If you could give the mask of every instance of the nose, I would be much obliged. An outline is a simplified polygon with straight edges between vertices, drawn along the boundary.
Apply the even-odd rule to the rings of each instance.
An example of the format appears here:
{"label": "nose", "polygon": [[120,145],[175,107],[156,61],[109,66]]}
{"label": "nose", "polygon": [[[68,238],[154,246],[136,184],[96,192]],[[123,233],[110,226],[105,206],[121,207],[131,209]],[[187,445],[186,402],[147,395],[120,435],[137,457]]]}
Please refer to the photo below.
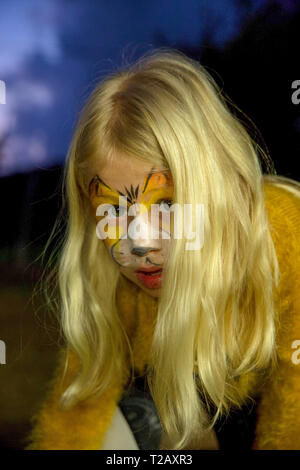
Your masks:
{"label": "nose", "polygon": [[[146,211],[145,213],[137,215],[134,220],[131,222],[130,227],[131,230],[128,231],[128,237],[131,242],[131,254],[136,255],[142,257],[146,255],[152,251],[159,251],[161,248],[161,241],[159,238],[159,233],[155,231],[156,227],[152,227],[151,223],[149,219],[149,215]],[[138,236],[135,231],[139,224]],[[153,232],[154,238],[152,237],[151,228],[155,229]]]}
{"label": "nose", "polygon": [[157,248],[151,247],[133,247],[131,251],[132,254],[140,256],[145,256],[149,252],[155,250],[157,250]]}

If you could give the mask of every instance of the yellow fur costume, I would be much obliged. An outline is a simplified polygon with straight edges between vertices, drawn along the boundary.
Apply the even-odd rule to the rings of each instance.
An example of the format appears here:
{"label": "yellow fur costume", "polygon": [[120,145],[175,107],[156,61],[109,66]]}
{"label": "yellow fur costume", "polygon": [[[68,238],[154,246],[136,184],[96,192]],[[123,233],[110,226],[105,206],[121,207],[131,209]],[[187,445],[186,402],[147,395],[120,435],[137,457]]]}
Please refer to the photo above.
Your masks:
{"label": "yellow fur costume", "polygon": [[[300,199],[285,189],[265,183],[266,207],[271,228],[271,233],[278,258],[281,276],[275,299],[278,318],[277,338],[279,367],[273,377],[266,383],[261,384],[253,372],[240,379],[240,391],[245,395],[252,391],[260,394],[260,401],[258,406],[253,449],[300,449],[300,362],[291,359],[296,350],[291,347],[294,341],[300,339]],[[69,366],[63,383],[61,383],[61,373],[65,354],[62,350],[61,360],[55,376],[49,385],[49,392],[40,410],[33,418],[33,429],[28,439],[27,449],[100,449],[104,435],[111,422],[112,417],[126,385],[128,376],[125,372],[123,380],[97,399],[91,398],[77,404],[68,411],[62,411],[58,406],[58,401],[62,393],[71,382],[76,373],[78,362],[74,354],[69,351]],[[147,295],[135,285],[121,275],[118,293],[118,307],[133,348],[135,368],[135,373],[143,375],[151,344],[151,340],[155,326],[157,300]]]}

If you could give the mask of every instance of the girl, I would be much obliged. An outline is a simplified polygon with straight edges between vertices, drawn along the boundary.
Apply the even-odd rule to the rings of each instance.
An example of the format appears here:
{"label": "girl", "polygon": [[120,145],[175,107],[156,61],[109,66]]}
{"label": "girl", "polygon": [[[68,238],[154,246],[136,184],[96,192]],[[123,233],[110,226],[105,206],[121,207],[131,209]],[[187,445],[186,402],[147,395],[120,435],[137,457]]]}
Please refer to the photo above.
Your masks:
{"label": "girl", "polygon": [[[49,285],[55,278],[60,297],[53,296],[53,307],[58,310],[65,343],[58,368],[43,404],[33,419],[33,429],[28,439],[27,449],[202,449],[215,449],[242,446],[255,449],[300,449],[300,367],[297,353],[300,344],[299,249],[300,220],[299,183],[277,175],[269,158],[251,138],[231,111],[219,88],[200,63],[171,48],[151,51],[131,66],[110,74],[95,88],[81,114],[68,153],[64,179],[67,205],[67,226],[57,267],[46,280]],[[260,158],[266,164],[267,173],[263,173]]]}

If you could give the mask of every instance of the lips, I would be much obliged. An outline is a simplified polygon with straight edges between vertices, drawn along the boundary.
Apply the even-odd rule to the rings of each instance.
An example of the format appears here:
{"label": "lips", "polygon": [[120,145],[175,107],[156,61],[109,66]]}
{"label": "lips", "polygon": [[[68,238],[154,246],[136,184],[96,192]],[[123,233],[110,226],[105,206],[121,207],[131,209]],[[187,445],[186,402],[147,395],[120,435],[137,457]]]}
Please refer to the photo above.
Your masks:
{"label": "lips", "polygon": [[160,288],[162,283],[163,273],[162,274],[163,269],[161,268],[152,267],[150,268],[145,268],[137,270],[136,273],[137,279],[149,289],[153,289]]}
{"label": "lips", "polygon": [[149,267],[147,268],[143,268],[136,271],[136,272],[147,273],[152,273],[157,272],[157,273],[162,271],[162,268],[153,267]]}

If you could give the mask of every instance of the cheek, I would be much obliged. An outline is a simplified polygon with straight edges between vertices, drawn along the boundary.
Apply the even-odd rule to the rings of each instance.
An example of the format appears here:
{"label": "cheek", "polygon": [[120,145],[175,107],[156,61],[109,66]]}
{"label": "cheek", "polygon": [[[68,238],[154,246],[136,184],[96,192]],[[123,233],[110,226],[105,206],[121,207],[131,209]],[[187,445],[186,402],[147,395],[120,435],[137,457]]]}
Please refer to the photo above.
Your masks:
{"label": "cheek", "polygon": [[[159,231],[159,238],[163,240],[163,242],[167,240],[170,240],[174,231],[174,215],[171,211],[171,213],[161,213],[158,215],[159,225],[158,223]],[[156,223],[155,226],[157,226]]]}
{"label": "cheek", "polygon": [[133,270],[129,270],[123,267],[120,267],[120,273],[123,275],[128,279],[139,287],[141,287],[141,286],[136,276],[134,271]]}
{"label": "cheek", "polygon": [[120,267],[128,268],[132,269],[132,265],[134,261],[133,256],[131,252],[131,243],[127,236],[127,238],[116,239],[110,240],[112,239],[107,239],[103,240],[106,249],[113,261]]}
{"label": "cheek", "polygon": [[165,217],[162,213],[161,220],[161,230],[170,234],[170,236],[173,232],[174,224],[174,213],[170,212],[172,213],[166,214],[165,213]]}
{"label": "cheek", "polygon": [[96,224],[96,230],[98,238],[104,241],[108,246],[112,246],[118,242],[127,232],[126,222],[123,220],[115,221],[111,219],[104,216],[102,217],[97,217]]}

